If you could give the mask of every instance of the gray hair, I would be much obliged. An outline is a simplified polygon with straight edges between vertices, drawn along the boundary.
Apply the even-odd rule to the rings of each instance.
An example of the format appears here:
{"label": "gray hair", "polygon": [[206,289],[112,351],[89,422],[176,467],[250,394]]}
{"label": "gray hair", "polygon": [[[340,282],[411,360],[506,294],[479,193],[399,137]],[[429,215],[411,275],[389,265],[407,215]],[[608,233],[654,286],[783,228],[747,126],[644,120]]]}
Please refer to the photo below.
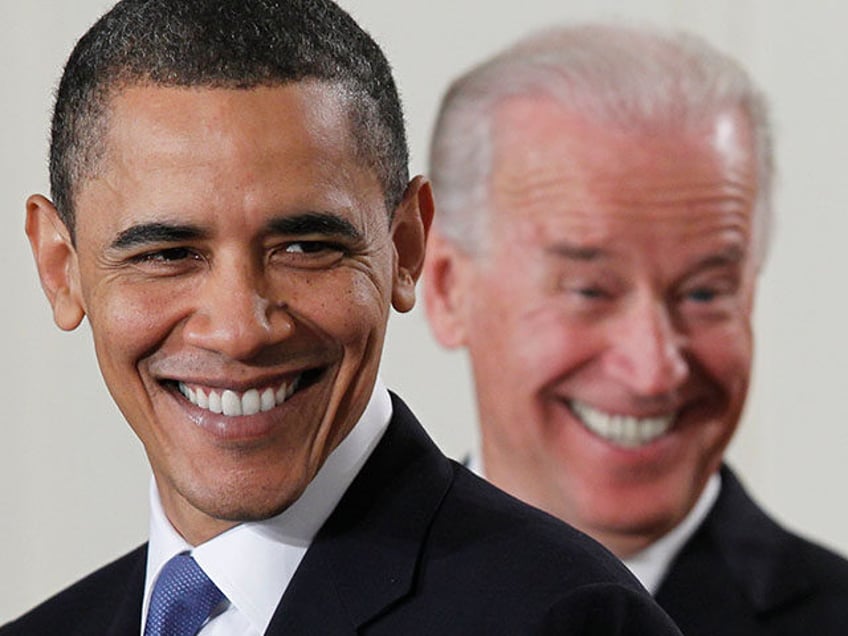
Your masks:
{"label": "gray hair", "polygon": [[620,127],[663,128],[702,123],[728,110],[739,110],[750,123],[756,160],[758,189],[754,220],[754,252],[758,267],[763,262],[771,233],[771,196],[773,172],[773,149],[766,100],[740,65],[699,38],[684,32],[663,33],[648,28],[613,25],[588,25],[556,28],[532,35],[456,79],[444,97],[431,142],[430,170],[439,209],[437,221],[441,234],[470,253],[481,247],[483,229],[477,210],[486,208],[489,175],[493,158],[493,120],[497,106],[509,97],[543,95],[556,99],[576,114]]}

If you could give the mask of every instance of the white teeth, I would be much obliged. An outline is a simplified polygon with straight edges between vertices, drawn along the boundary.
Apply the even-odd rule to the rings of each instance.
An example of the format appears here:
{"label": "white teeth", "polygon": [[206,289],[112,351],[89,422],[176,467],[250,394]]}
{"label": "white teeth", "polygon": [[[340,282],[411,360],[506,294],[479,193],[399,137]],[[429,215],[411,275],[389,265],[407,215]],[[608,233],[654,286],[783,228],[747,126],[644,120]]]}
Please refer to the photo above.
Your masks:
{"label": "white teeth", "polygon": [[222,402],[221,395],[214,391],[210,391],[209,396],[209,410],[217,414],[222,413]]}
{"label": "white teeth", "polygon": [[287,387],[285,383],[276,391],[275,399],[278,404],[282,404],[286,400],[287,396]]}
{"label": "white teeth", "polygon": [[257,413],[260,411],[261,403],[259,393],[257,389],[251,389],[244,394],[241,401],[241,409],[243,415],[252,415]]}
{"label": "white teeth", "polygon": [[659,438],[667,432],[675,420],[675,414],[644,418],[639,418],[631,416],[609,414],[598,410],[584,403],[573,401],[571,405],[572,409],[586,427],[597,435],[617,445],[630,448],[638,447],[649,443]]}
{"label": "white teeth", "polygon": [[270,410],[276,406],[275,393],[273,389],[269,388],[261,393],[260,406],[260,410],[264,412]]}
{"label": "white teeth", "polygon": [[180,392],[193,404],[203,409],[227,416],[246,416],[270,410],[284,403],[297,389],[300,377],[299,375],[290,382],[284,382],[277,388],[266,388],[261,392],[257,389],[250,389],[242,394],[236,391],[228,389],[221,391],[190,387],[182,382],[178,384]]}
{"label": "white teeth", "polygon": [[282,404],[296,391],[299,385],[300,376],[296,376],[288,386],[284,383],[276,392],[275,397],[277,404]]}
{"label": "white teeth", "polygon": [[225,390],[221,397],[222,411],[224,415],[231,416],[238,416],[242,415],[242,405],[240,397],[234,392],[230,390]]}

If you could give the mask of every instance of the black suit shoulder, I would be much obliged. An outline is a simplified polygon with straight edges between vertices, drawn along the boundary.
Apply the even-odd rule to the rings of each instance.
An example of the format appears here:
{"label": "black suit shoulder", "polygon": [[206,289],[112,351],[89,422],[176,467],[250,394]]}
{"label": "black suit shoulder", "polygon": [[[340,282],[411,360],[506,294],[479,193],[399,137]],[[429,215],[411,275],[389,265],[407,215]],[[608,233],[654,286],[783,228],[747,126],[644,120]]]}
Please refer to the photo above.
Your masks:
{"label": "black suit shoulder", "polygon": [[[546,579],[552,586],[588,585],[604,582],[614,582],[641,592],[642,587],[612,554],[591,538],[559,520],[514,498],[481,479],[462,466],[451,461],[454,478],[433,527],[431,542],[448,553],[462,543],[466,557],[480,559],[473,572],[484,583],[492,584],[504,577],[507,584],[518,577],[541,584]],[[487,557],[493,553],[502,555],[496,562]]]}
{"label": "black suit shoulder", "polygon": [[[441,586],[447,612],[435,612],[429,619],[431,630],[419,633],[460,634],[561,634],[567,625],[569,634],[655,634],[676,633],[656,610],[643,588],[617,558],[592,539],[559,520],[516,499],[469,472],[465,467],[451,462],[454,478],[431,529],[421,585]],[[463,626],[463,606],[474,613]]]}
{"label": "black suit shoulder", "polygon": [[782,636],[814,634],[824,636],[845,634],[848,623],[848,560],[787,530],[774,520],[753,501],[730,469],[726,467],[722,471],[722,491],[712,511],[675,560],[657,595],[657,600],[679,624],[684,633],[694,636],[719,633],[729,636]]}
{"label": "black suit shoulder", "polygon": [[323,625],[323,633],[371,636],[441,636],[583,634],[594,636],[680,633],[623,565],[597,543],[558,520],[515,499],[451,461],[438,450],[403,403],[394,396],[394,417],[385,435],[313,543],[284,596],[268,634],[299,636],[314,633],[315,625]]}
{"label": "black suit shoulder", "polygon": [[95,634],[132,634],[138,632],[141,618],[141,603],[147,550],[147,546],[143,545],[82,579],[39,605],[16,620],[0,628],[0,636],[38,636],[52,634],[67,636],[91,636]]}

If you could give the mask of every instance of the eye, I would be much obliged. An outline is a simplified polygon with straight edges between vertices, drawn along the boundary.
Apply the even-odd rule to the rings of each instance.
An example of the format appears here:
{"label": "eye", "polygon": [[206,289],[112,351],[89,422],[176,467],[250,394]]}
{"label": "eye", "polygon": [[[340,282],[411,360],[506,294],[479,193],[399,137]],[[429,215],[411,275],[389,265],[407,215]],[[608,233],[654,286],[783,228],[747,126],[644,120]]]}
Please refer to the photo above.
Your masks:
{"label": "eye", "polygon": [[735,296],[739,288],[738,278],[730,276],[719,276],[715,277],[709,277],[710,280],[697,281],[683,287],[680,291],[679,298],[681,302],[697,305],[713,305]]}
{"label": "eye", "polygon": [[334,266],[349,252],[346,247],[336,242],[319,240],[298,240],[283,243],[270,250],[270,263],[278,265],[306,269],[324,269]]}
{"label": "eye", "polygon": [[158,263],[165,264],[174,263],[187,260],[199,260],[201,256],[189,248],[183,247],[172,247],[144,253],[134,256],[132,260],[137,263]]}
{"label": "eye", "polygon": [[622,283],[618,280],[604,272],[599,273],[595,272],[581,273],[566,272],[558,278],[557,291],[570,302],[576,303],[582,306],[591,307],[611,301],[618,297],[623,291]]}
{"label": "eye", "polygon": [[718,290],[706,287],[699,287],[701,288],[696,288],[689,291],[685,294],[685,299],[697,303],[708,303],[714,301],[719,294]]}
{"label": "eye", "polygon": [[150,249],[129,255],[120,261],[135,270],[139,275],[157,278],[164,277],[165,278],[188,275],[198,270],[205,262],[205,255],[197,249],[187,246],[171,246]]}
{"label": "eye", "polygon": [[318,241],[297,241],[286,244],[283,249],[286,253],[293,254],[319,254],[328,251],[341,251],[341,247],[330,242]]}
{"label": "eye", "polygon": [[598,284],[594,282],[582,282],[576,281],[571,284],[565,284],[563,287],[564,291],[573,299],[579,302],[588,303],[595,303],[612,299],[614,294],[613,289],[605,285]]}
{"label": "eye", "polygon": [[707,276],[708,280],[694,281],[689,285],[684,286],[680,291],[678,302],[682,316],[693,321],[710,321],[719,320],[738,315],[741,306],[739,277],[732,275]]}
{"label": "eye", "polygon": [[572,292],[583,298],[592,300],[595,299],[601,299],[609,297],[609,295],[606,291],[599,287],[577,287],[572,289]]}

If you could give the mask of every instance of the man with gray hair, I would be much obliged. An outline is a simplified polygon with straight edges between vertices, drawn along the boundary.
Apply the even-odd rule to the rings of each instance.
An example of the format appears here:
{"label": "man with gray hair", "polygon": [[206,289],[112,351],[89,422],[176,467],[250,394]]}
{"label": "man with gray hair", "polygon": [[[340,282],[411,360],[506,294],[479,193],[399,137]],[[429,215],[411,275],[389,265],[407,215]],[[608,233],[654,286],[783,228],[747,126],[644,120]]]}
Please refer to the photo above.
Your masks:
{"label": "man with gray hair", "polygon": [[468,348],[476,390],[482,446],[471,458],[472,467],[500,487],[588,532],[623,559],[687,634],[842,634],[848,621],[848,562],[784,530],[755,505],[722,458],[737,425],[748,389],[752,355],[751,317],[757,277],[764,261],[771,224],[772,147],[765,102],[741,67],[696,37],[620,26],[591,25],[554,30],[532,36],[458,78],[445,97],[433,136],[431,166],[437,210],[425,267],[425,297],[432,330],[443,346]]}

